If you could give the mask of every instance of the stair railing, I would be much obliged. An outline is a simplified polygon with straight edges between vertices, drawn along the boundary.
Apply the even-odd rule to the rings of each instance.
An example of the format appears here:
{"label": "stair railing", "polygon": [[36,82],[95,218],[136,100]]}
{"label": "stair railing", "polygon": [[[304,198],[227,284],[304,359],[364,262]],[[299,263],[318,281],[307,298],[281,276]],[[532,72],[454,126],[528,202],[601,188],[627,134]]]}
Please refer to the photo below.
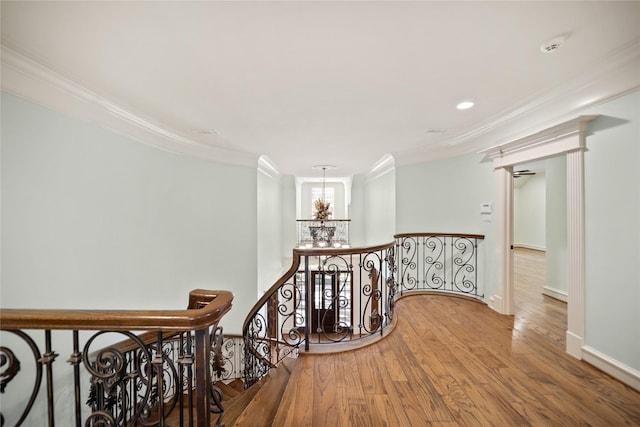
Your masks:
{"label": "stair railing", "polygon": [[395,234],[398,258],[397,274],[398,286],[398,292],[401,296],[408,292],[435,292],[459,295],[480,299],[484,296],[478,280],[478,243],[484,239],[484,235],[474,234],[417,233]]}
{"label": "stair railing", "polygon": [[393,316],[394,297],[396,292],[395,275],[395,243],[361,248],[294,248],[292,266],[260,299],[252,309],[244,322],[243,331],[245,342],[245,387],[249,387],[281,362],[285,357],[297,355],[299,351],[308,351],[312,348],[363,339],[374,334],[382,335]]}
{"label": "stair railing", "polygon": [[216,383],[220,381],[228,383],[238,379],[244,379],[244,338],[240,335],[235,335],[225,334],[219,347],[220,351],[220,365],[221,369],[214,373],[213,378],[213,382]]}
{"label": "stair railing", "polygon": [[[211,379],[220,370],[219,353],[214,346],[221,340],[221,329],[217,326],[223,315],[231,309],[233,296],[227,291],[193,290],[189,295],[187,310],[152,311],[138,310],[58,310],[0,309],[0,326],[2,341],[0,349],[0,392],[2,396],[2,411],[0,421],[1,425],[74,425],[78,427],[85,425],[125,426],[136,425],[167,425],[167,419],[177,420],[170,425],[211,426],[211,413],[219,413],[218,424],[222,416],[221,397]],[[69,366],[55,362],[65,353]]]}

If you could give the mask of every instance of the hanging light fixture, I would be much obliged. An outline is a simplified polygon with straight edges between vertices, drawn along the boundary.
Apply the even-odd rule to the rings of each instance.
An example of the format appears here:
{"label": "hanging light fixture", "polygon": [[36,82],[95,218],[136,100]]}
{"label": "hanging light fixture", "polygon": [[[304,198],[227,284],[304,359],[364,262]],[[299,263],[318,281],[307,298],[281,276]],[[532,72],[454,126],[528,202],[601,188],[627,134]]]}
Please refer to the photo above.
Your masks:
{"label": "hanging light fixture", "polygon": [[332,241],[335,231],[335,226],[329,226],[325,225],[325,221],[329,219],[330,214],[329,210],[331,205],[326,200],[326,171],[329,169],[335,169],[335,166],[327,165],[317,165],[312,168],[322,170],[322,189],[321,198],[314,201],[314,207],[315,211],[314,215],[315,219],[320,221],[320,225],[311,226],[310,230],[313,240],[313,246],[320,247],[326,247],[332,245]]}
{"label": "hanging light fixture", "polygon": [[330,211],[329,213],[330,205],[326,200],[326,170],[331,169],[335,169],[335,166],[327,165],[317,165],[312,167],[315,169],[321,169],[323,173],[322,178],[322,189],[321,198],[314,201],[315,215],[315,219],[322,220],[329,219]]}

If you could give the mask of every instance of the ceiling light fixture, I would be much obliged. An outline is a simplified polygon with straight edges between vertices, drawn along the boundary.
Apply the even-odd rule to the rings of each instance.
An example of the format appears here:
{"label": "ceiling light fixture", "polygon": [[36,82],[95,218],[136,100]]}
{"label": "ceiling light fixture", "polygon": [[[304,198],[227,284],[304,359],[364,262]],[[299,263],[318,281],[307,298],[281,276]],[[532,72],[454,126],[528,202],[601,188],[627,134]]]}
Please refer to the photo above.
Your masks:
{"label": "ceiling light fixture", "polygon": [[470,101],[464,101],[457,104],[456,108],[459,110],[465,110],[470,108],[474,106],[474,102]]}
{"label": "ceiling light fixture", "polygon": [[425,133],[429,134],[442,133],[446,132],[447,130],[448,129],[440,128],[427,128],[425,131]]}

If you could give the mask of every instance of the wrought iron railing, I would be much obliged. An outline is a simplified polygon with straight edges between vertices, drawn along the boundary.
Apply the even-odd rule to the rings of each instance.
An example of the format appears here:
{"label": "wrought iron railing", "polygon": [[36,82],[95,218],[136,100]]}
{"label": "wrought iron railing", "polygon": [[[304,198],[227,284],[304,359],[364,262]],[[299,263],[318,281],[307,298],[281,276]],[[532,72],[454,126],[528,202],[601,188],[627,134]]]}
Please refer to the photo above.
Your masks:
{"label": "wrought iron railing", "polygon": [[429,291],[449,293],[473,297],[480,299],[484,296],[478,282],[478,242],[484,239],[484,235],[465,234],[420,233],[395,234],[397,250],[397,271],[398,291],[400,295],[413,291]]}
{"label": "wrought iron railing", "polygon": [[329,219],[325,220],[305,219],[299,219],[297,222],[297,246],[301,248],[344,247],[348,247],[350,243],[349,236],[349,229],[350,219]]}
{"label": "wrought iron railing", "polygon": [[226,382],[244,378],[244,338],[239,335],[224,335],[221,345],[218,347],[220,350],[220,365],[222,369],[214,373],[213,378],[214,383],[219,381]]}
{"label": "wrought iron railing", "polygon": [[[98,426],[169,425],[185,425],[210,426],[212,413],[218,414],[217,424],[222,417],[221,394],[211,379],[222,375],[221,330],[217,326],[221,318],[231,307],[233,298],[230,292],[195,290],[190,293],[188,308],[184,310],[158,311],[124,310],[34,310],[4,309],[0,311],[0,325],[2,340],[0,351],[0,391],[2,395],[1,425],[31,425]],[[69,365],[58,363],[62,353]]]}
{"label": "wrought iron railing", "polygon": [[293,266],[263,296],[253,308],[244,323],[243,332],[245,343],[245,386],[250,386],[286,357],[297,355],[300,350],[308,351],[311,347],[357,340],[376,334],[382,334],[393,316],[394,296],[396,292],[395,273],[395,243],[365,248],[335,249],[293,249]]}

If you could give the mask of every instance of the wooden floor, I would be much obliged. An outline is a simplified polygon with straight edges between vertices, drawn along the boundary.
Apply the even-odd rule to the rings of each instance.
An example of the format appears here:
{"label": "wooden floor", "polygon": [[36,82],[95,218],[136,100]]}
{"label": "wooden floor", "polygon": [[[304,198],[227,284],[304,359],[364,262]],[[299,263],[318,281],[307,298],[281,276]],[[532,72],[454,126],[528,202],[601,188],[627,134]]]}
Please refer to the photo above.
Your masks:
{"label": "wooden floor", "polygon": [[304,355],[300,357],[293,372],[273,426],[367,426],[609,426],[640,425],[640,394],[589,365],[566,355],[564,347],[566,324],[566,304],[541,295],[544,277],[544,263],[538,252],[525,250],[516,252],[516,316],[501,316],[483,304],[458,298],[441,296],[412,296],[399,300],[396,306],[397,328],[377,344],[335,355]]}

